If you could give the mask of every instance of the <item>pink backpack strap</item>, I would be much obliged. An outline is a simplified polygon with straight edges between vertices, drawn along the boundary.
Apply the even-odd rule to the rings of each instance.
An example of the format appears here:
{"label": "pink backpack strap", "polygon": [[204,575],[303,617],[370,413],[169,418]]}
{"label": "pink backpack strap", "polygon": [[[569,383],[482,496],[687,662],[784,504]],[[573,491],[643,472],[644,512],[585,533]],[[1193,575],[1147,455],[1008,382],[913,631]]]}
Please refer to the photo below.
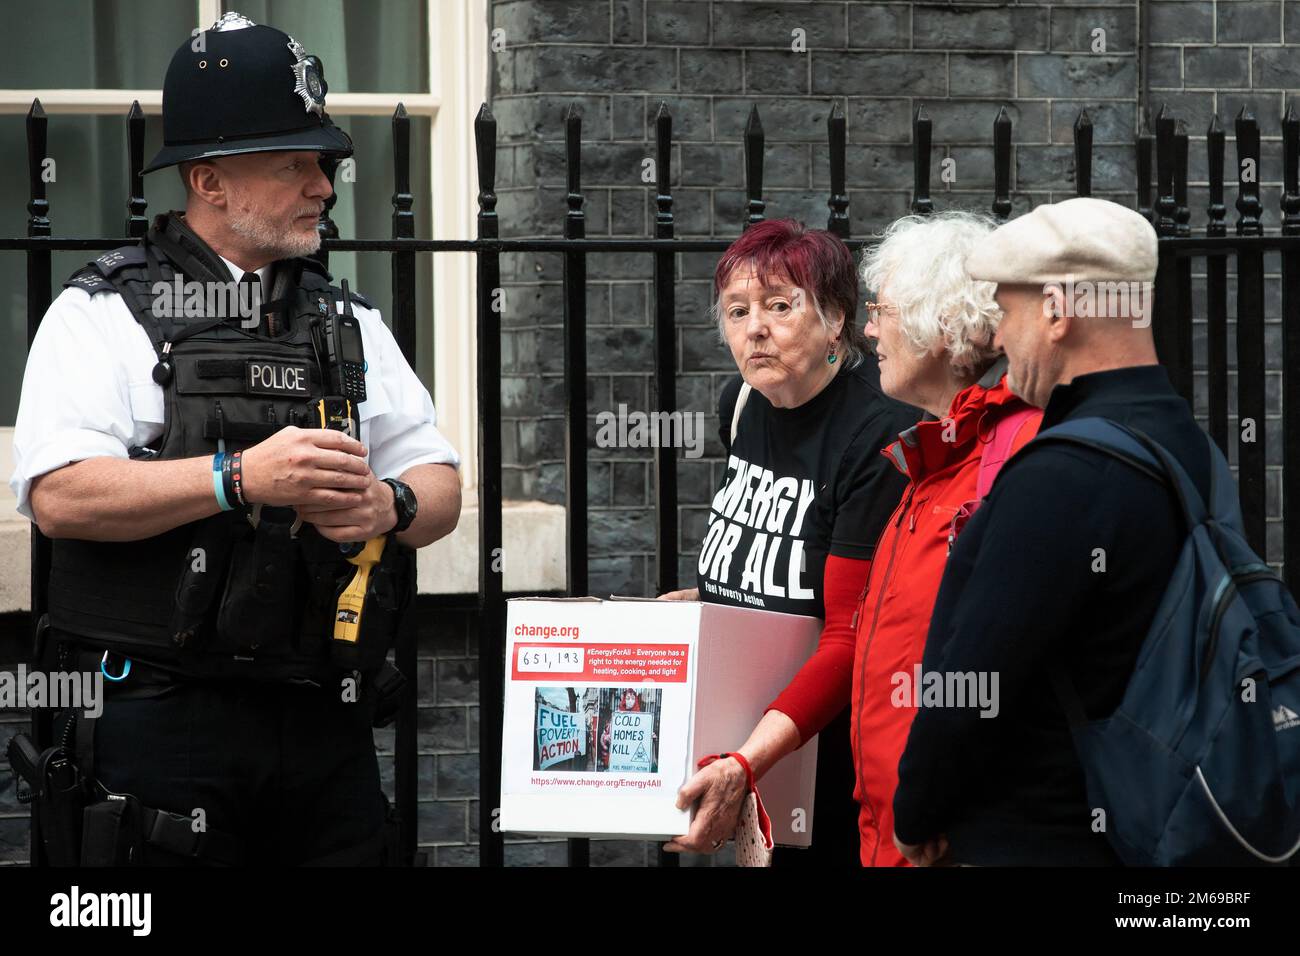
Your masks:
{"label": "pink backpack strap", "polygon": [[1010,450],[1021,427],[1025,421],[1039,413],[1040,409],[1030,406],[1026,406],[1004,416],[997,421],[990,439],[983,449],[977,479],[977,500],[982,502],[989,492],[1000,469],[1010,455]]}

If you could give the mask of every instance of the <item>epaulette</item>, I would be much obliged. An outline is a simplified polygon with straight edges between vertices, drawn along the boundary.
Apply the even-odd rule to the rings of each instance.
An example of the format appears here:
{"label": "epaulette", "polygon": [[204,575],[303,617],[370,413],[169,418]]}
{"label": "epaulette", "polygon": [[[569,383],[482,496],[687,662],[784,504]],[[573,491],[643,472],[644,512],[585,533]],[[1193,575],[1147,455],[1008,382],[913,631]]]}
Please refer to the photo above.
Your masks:
{"label": "epaulette", "polygon": [[[342,298],[341,288],[332,284],[333,275],[316,259],[303,256],[300,261],[302,262],[304,273],[309,272],[324,279],[337,300]],[[375,307],[369,299],[354,290],[349,290],[352,300],[367,308],[374,309]]]}
{"label": "epaulette", "polygon": [[[350,296],[353,302],[359,304],[365,308],[372,309],[376,308],[369,299],[360,293],[350,289]],[[340,300],[342,297],[342,293],[341,289],[336,289],[337,296]]]}
{"label": "epaulette", "polygon": [[297,257],[297,261],[301,264],[303,270],[324,277],[327,281],[332,279],[332,275],[318,259],[308,256]]}
{"label": "epaulette", "polygon": [[79,287],[93,295],[99,292],[116,290],[109,277],[127,266],[143,266],[146,262],[143,246],[137,244],[118,248],[103,254],[78,270],[67,280],[63,283],[63,287]]}

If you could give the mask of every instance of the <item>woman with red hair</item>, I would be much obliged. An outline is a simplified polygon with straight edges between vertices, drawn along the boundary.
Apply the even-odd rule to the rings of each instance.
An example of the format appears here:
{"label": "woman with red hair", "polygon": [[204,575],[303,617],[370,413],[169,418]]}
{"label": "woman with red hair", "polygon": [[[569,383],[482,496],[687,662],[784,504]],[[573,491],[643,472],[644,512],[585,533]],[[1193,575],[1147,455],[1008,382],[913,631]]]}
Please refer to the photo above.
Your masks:
{"label": "woman with red hair", "polygon": [[[664,598],[707,601],[822,618],[825,623],[817,650],[737,751],[757,777],[820,731],[812,850],[776,852],[776,864],[855,865],[857,821],[847,708],[854,657],[853,615],[883,525],[899,501],[906,480],[879,452],[921,416],[919,409],[891,400],[880,390],[877,363],[864,360],[865,342],[855,325],[859,287],[852,253],[835,235],[788,220],[770,220],[753,225],[723,254],[714,274],[715,311],[722,339],[741,373],[723,387],[719,403],[720,437],[729,457],[723,480],[714,498],[697,565],[697,588],[674,592]],[[738,758],[716,760],[694,775],[680,791],[679,806],[700,801],[689,833],[666,844],[667,851],[715,852],[734,832],[746,787],[747,771]]]}

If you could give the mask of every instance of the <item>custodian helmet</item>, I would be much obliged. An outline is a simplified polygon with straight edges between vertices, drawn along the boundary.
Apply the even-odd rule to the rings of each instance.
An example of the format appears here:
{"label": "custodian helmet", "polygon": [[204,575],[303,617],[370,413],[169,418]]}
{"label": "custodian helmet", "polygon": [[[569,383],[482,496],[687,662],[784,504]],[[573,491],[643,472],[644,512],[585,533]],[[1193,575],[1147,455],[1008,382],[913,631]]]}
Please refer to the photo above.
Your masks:
{"label": "custodian helmet", "polygon": [[193,36],[176,51],[166,73],[163,96],[164,145],[144,173],[191,160],[271,150],[313,150],[338,159],[352,154],[353,146],[348,134],[333,124],[324,108],[327,89],[318,57],[308,55],[302,45],[288,35],[269,26],[258,25],[237,13],[228,12],[207,30]]}

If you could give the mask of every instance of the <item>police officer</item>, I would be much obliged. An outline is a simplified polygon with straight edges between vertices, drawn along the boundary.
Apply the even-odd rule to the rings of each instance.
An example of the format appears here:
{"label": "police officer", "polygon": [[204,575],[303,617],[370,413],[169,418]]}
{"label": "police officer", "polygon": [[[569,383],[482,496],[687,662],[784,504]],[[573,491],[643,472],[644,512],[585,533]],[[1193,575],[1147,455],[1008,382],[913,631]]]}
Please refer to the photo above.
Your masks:
{"label": "police officer", "polygon": [[82,862],[336,864],[382,863],[390,852],[391,819],[379,780],[372,728],[396,679],[384,657],[413,591],[411,551],[451,532],[460,514],[458,456],[436,428],[433,403],[376,311],[357,295],[347,301],[312,255],[319,247],[317,223],[332,187],[319,162],[350,156],[352,141],[327,117],[320,63],[287,34],[231,13],[178,49],[166,74],[163,105],[165,144],[146,171],[178,165],[186,188],[186,210],[157,216],[143,242],[104,254],[72,277],[45,316],[30,350],[14,435],[16,470],[11,482],[20,508],[53,541],[48,620],[41,621],[54,667],[101,670],[107,690],[101,717],[62,714],[55,723],[93,793],[80,840]]}

